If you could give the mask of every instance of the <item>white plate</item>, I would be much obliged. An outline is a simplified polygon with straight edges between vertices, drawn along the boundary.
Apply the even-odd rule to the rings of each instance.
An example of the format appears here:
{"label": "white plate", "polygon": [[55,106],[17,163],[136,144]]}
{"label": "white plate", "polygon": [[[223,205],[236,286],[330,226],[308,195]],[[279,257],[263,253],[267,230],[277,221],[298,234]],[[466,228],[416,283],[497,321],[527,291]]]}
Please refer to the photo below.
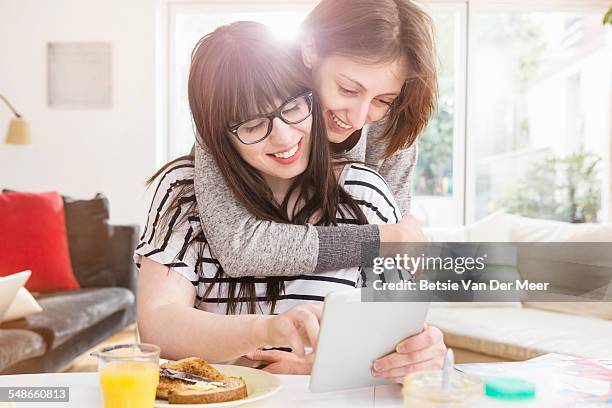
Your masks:
{"label": "white plate", "polygon": [[225,375],[230,376],[242,377],[247,385],[247,398],[238,400],[219,403],[201,404],[171,404],[164,400],[156,400],[154,405],[156,408],[169,407],[178,407],[183,406],[197,408],[210,408],[233,407],[267,398],[277,392],[280,388],[280,381],[276,376],[265,371],[247,367],[240,366],[211,364],[217,369]]}

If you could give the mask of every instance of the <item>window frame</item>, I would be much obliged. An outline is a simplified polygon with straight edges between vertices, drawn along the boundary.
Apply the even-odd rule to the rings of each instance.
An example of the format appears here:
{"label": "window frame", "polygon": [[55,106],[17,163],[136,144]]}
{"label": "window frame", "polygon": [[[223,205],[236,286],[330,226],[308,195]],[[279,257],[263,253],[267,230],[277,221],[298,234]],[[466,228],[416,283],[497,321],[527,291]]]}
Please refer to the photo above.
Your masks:
{"label": "window frame", "polygon": [[431,0],[418,2],[428,11],[434,12],[440,11],[456,12],[460,15],[454,35],[455,46],[454,65],[455,78],[454,89],[455,110],[453,120],[453,168],[452,172],[453,182],[453,192],[451,197],[424,195],[413,195],[413,202],[422,200],[425,204],[431,200],[449,200],[454,203],[455,211],[455,219],[458,225],[465,225],[465,212],[466,184],[465,175],[466,143],[467,139],[466,135],[467,71],[468,39],[467,22],[468,2],[464,0]]}

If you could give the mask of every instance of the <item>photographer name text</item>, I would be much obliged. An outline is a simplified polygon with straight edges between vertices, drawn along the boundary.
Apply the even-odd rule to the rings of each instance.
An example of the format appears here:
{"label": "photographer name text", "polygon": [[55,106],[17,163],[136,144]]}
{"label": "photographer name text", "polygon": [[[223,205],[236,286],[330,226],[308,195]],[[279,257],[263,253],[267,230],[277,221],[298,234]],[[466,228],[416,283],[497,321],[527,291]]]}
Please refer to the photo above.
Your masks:
{"label": "photographer name text", "polygon": [[487,282],[475,282],[471,280],[465,280],[458,282],[449,280],[445,282],[441,281],[431,281],[424,280],[414,281],[404,280],[397,282],[385,282],[376,279],[373,283],[373,289],[378,291],[383,290],[426,291],[458,291],[462,290],[467,291],[547,291],[550,283],[546,282],[530,282],[529,280],[501,281],[492,279]]}

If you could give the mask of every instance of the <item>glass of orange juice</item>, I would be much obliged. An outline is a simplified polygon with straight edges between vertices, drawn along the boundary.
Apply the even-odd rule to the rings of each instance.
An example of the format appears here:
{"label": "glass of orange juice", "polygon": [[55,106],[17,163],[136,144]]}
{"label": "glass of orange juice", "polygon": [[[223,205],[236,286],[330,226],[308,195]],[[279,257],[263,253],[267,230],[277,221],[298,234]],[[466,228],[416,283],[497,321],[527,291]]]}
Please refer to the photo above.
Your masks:
{"label": "glass of orange juice", "polygon": [[155,399],[156,391],[159,380],[159,364],[160,348],[156,345],[140,343],[138,344],[126,344],[116,345],[104,348],[91,354],[98,357],[98,369],[105,408],[153,408]]}

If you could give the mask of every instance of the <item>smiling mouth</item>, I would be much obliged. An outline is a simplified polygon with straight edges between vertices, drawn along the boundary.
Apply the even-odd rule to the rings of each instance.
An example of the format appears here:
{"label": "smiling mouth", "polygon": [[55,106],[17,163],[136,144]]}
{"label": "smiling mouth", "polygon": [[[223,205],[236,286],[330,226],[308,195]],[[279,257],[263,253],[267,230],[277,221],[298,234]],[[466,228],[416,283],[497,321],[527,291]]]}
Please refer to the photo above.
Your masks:
{"label": "smiling mouth", "polygon": [[280,152],[272,153],[267,154],[270,158],[274,160],[278,163],[286,165],[291,164],[298,160],[302,152],[303,138],[301,138],[299,142],[290,148]]}
{"label": "smiling mouth", "polygon": [[284,159],[288,159],[292,157],[297,153],[299,146],[299,142],[296,144],[291,148],[285,151],[272,154],[270,154],[278,158]]}
{"label": "smiling mouth", "polygon": [[330,115],[335,124],[340,128],[344,130],[349,130],[353,128],[354,127],[346,123],[339,118],[332,112],[330,112]]}

